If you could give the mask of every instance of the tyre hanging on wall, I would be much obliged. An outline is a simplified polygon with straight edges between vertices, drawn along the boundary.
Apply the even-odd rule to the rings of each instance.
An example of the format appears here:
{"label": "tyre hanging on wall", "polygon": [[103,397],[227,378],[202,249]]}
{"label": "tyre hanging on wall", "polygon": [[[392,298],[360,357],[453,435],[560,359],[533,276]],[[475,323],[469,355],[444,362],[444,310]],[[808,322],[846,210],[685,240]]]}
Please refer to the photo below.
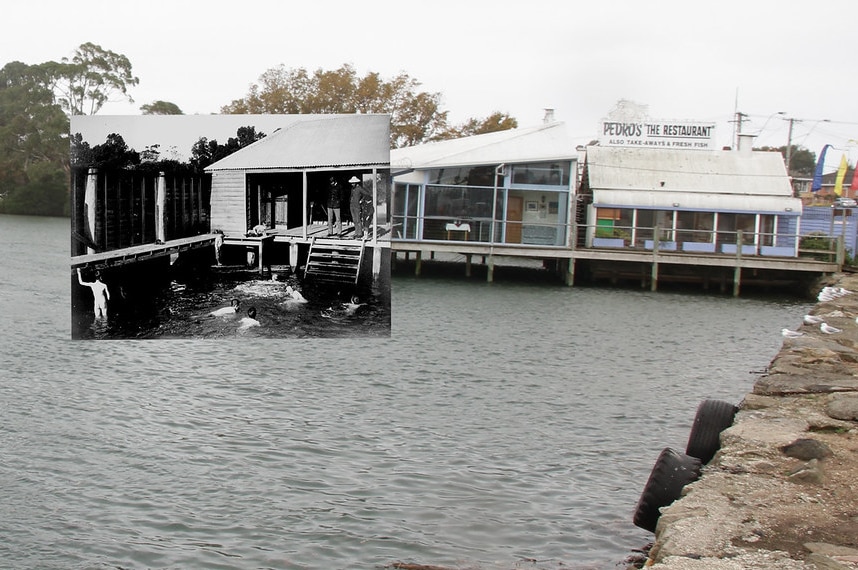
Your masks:
{"label": "tyre hanging on wall", "polygon": [[735,415],[738,411],[738,407],[728,402],[717,400],[708,399],[701,402],[697,409],[696,415],[690,432],[685,454],[700,459],[702,464],[708,464],[720,447],[720,433],[733,424]]}
{"label": "tyre hanging on wall", "polygon": [[641,495],[634,514],[633,523],[637,526],[654,533],[660,514],[660,509],[669,505],[679,498],[685,485],[694,481],[700,476],[701,463],[698,458],[678,452],[670,448],[665,448],[657,459]]}

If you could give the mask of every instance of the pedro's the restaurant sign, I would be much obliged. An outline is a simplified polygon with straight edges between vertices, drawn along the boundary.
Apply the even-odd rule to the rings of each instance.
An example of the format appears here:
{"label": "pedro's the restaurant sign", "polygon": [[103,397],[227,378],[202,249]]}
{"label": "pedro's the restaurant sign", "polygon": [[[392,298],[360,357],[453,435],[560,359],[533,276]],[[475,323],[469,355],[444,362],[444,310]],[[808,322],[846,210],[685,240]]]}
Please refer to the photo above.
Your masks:
{"label": "pedro's the restaurant sign", "polygon": [[601,124],[600,145],[607,146],[640,147],[701,150],[715,150],[715,123],[651,121],[631,122],[610,121],[606,120]]}

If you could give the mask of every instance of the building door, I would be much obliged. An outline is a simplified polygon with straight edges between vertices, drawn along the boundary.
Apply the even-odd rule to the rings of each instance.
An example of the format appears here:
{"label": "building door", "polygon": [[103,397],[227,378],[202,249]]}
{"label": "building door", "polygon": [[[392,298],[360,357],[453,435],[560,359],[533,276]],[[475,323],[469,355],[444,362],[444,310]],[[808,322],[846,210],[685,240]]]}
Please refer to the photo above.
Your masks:
{"label": "building door", "polygon": [[505,243],[521,243],[522,231],[523,198],[520,196],[508,196],[506,216],[506,226]]}

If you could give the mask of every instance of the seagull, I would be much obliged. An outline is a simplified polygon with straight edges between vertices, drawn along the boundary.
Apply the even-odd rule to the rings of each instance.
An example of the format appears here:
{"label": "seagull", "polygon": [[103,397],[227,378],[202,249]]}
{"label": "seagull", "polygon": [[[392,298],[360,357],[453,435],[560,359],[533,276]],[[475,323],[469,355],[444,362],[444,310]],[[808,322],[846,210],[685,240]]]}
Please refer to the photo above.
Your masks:
{"label": "seagull", "polygon": [[803,336],[804,333],[796,331],[791,330],[787,328],[783,328],[781,332],[783,337],[790,338],[795,338]]}
{"label": "seagull", "polygon": [[854,293],[853,292],[841,287],[829,287],[827,286],[822,288],[817,297],[819,301],[827,302],[846,295]]}
{"label": "seagull", "polygon": [[822,333],[829,334],[833,334],[837,333],[842,332],[841,329],[831,326],[824,322],[820,324],[820,329]]}
{"label": "seagull", "polygon": [[814,325],[822,323],[824,320],[823,318],[815,315],[806,314],[803,319],[803,323],[810,325]]}

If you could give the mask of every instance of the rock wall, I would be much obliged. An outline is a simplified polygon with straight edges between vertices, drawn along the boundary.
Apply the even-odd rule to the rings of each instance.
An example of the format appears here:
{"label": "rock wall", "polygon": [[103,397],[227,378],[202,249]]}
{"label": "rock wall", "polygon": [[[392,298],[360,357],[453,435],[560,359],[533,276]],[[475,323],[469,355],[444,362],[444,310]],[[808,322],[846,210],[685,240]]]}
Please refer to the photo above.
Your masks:
{"label": "rock wall", "polygon": [[662,512],[646,566],[659,570],[751,570],[762,569],[799,570],[820,569],[831,570],[858,569],[858,276],[844,273],[823,288],[811,317],[792,329],[801,335],[784,338],[784,345],[767,370],[740,404],[733,426],[721,433],[721,449],[704,469],[700,478],[683,489],[683,496]]}

